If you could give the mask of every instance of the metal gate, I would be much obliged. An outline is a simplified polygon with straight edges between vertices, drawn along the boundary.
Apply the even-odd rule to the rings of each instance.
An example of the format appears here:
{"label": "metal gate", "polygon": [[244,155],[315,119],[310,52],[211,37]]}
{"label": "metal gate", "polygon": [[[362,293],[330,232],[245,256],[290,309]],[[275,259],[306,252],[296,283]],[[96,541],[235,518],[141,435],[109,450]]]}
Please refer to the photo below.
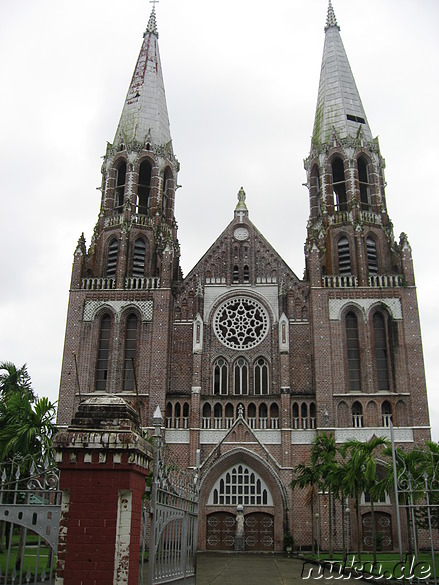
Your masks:
{"label": "metal gate", "polygon": [[29,458],[19,458],[3,463],[0,468],[0,584],[20,585],[26,583],[38,584],[42,582],[50,584],[54,583],[61,507],[61,493],[58,489],[59,483],[59,473],[56,467],[38,463]]}
{"label": "metal gate", "polygon": [[199,477],[199,450],[197,454],[197,464],[195,470],[182,470],[171,460],[169,452],[164,443],[161,433],[161,428],[163,420],[158,407],[153,419],[155,429],[154,442],[154,475],[151,499],[151,527],[149,549],[149,560],[148,585],[154,585],[170,583],[176,584],[195,585],[196,552],[197,548],[198,521]]}

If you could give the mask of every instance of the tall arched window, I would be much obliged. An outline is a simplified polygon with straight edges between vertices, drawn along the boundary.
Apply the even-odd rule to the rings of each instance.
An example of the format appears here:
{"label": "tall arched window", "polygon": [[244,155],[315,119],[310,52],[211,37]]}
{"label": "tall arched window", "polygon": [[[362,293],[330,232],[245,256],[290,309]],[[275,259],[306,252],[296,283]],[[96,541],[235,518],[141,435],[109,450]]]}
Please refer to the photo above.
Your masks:
{"label": "tall arched window", "polygon": [[366,248],[367,252],[368,270],[369,274],[377,274],[378,270],[377,253],[377,249],[375,240],[371,237],[369,235],[366,239]]}
{"label": "tall arched window", "polygon": [[375,346],[375,356],[378,390],[390,390],[389,378],[388,355],[388,342],[385,319],[382,313],[376,312],[373,317],[373,323]]}
{"label": "tall arched window", "polygon": [[119,214],[123,212],[124,198],[125,193],[126,177],[126,162],[122,161],[117,168],[116,179],[116,184],[114,206],[114,210],[115,214]]}
{"label": "tall arched window", "polygon": [[253,402],[248,405],[247,414],[247,421],[250,427],[252,428],[256,428],[257,415],[256,406]]}
{"label": "tall arched window", "polygon": [[370,199],[370,186],[369,179],[368,166],[367,162],[364,157],[359,157],[357,161],[358,176],[359,180],[360,196],[361,209],[366,211],[370,210],[371,206]]}
{"label": "tall arched window", "polygon": [[321,210],[320,208],[321,200],[321,189],[319,169],[317,165],[314,165],[312,168],[310,178],[310,201],[311,215],[313,218],[318,216]]}
{"label": "tall arched window", "polygon": [[254,366],[254,393],[258,395],[269,394],[269,373],[268,364],[264,358],[259,358],[256,362]]}
{"label": "tall arched window", "polygon": [[174,406],[174,428],[180,428],[181,426],[181,405],[178,401]]}
{"label": "tall arched window", "polygon": [[163,193],[162,210],[162,214],[165,219],[168,215],[171,194],[170,193],[170,186],[172,178],[171,173],[168,168],[165,172],[163,179]]}
{"label": "tall arched window", "polygon": [[312,402],[310,405],[310,427],[311,429],[315,429],[316,427],[316,407],[315,403]]}
{"label": "tall arched window", "polygon": [[233,270],[233,283],[235,283],[239,282],[239,269],[237,265],[234,265]]}
{"label": "tall arched window", "polygon": [[106,386],[108,374],[109,350],[110,343],[111,321],[111,316],[107,314],[102,317],[100,324],[98,351],[96,368],[95,391],[106,391]]}
{"label": "tall arched window", "polygon": [[362,428],[363,426],[363,411],[362,406],[360,402],[356,401],[353,405],[352,407],[353,427],[356,428]]}
{"label": "tall arched window", "polygon": [[361,391],[361,375],[360,352],[359,345],[358,322],[356,314],[351,311],[347,313],[345,321],[346,329],[347,351],[347,359],[349,378],[349,391]]}
{"label": "tall arched window", "polygon": [[334,196],[334,200],[335,206],[336,211],[347,211],[347,193],[346,186],[344,169],[344,165],[342,159],[337,157],[334,160],[332,164],[332,184]]}
{"label": "tall arched window", "polygon": [[137,213],[141,215],[147,215],[148,211],[148,205],[151,187],[152,168],[150,163],[147,159],[140,164],[139,173],[138,191],[137,202]]}
{"label": "tall arched window", "polygon": [[172,403],[170,402],[168,402],[166,406],[166,427],[168,428],[172,428],[172,410],[173,412]]}
{"label": "tall arched window", "polygon": [[124,360],[123,383],[123,391],[131,391],[135,390],[135,373],[134,369],[137,349],[137,338],[138,320],[136,314],[130,314],[127,319],[126,324],[126,332],[125,347]]}
{"label": "tall arched window", "polygon": [[183,428],[187,429],[188,427],[189,429],[189,405],[186,401],[183,405]]}
{"label": "tall arched window", "polygon": [[337,245],[338,254],[339,274],[342,275],[351,275],[351,263],[349,242],[347,236],[343,236],[339,238]]}
{"label": "tall arched window", "polygon": [[234,409],[232,404],[231,403],[227,403],[225,407],[225,420],[226,428],[230,428],[233,426],[234,420]]}
{"label": "tall arched window", "polygon": [[249,281],[249,269],[248,265],[244,265],[243,272],[243,277],[244,283],[248,283]]}
{"label": "tall arched window", "polygon": [[277,404],[273,403],[270,407],[270,428],[273,429],[278,429],[279,427],[279,408]]}
{"label": "tall arched window", "polygon": [[248,366],[246,361],[244,358],[240,358],[235,362],[234,369],[234,393],[238,395],[243,395],[248,394]]}
{"label": "tall arched window", "polygon": [[213,373],[213,394],[219,394],[226,395],[228,392],[228,367],[226,361],[222,358],[218,358],[214,364]]}
{"label": "tall arched window", "polygon": [[146,244],[143,238],[137,238],[134,245],[133,263],[132,270],[132,275],[135,277],[144,277],[145,273]]}
{"label": "tall arched window", "polygon": [[107,269],[105,274],[109,277],[114,277],[116,274],[117,261],[118,251],[118,240],[114,237],[110,242],[108,250]]}

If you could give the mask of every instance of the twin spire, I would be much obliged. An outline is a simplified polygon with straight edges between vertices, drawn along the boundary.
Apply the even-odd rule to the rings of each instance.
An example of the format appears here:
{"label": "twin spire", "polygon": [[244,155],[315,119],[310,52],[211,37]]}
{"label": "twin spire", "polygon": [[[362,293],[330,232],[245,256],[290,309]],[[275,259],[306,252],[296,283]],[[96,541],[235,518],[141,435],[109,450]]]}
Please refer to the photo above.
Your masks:
{"label": "twin spire", "polygon": [[[372,141],[372,135],[359,94],[340,35],[340,30],[331,0],[329,0],[325,30],[325,40],[312,142],[314,148],[329,143],[333,137],[334,131],[340,139],[358,136],[360,131],[366,141]],[[163,78],[158,45],[158,35],[155,6],[153,1],[153,6],[134,73],[132,78],[115,138],[114,145],[134,143],[142,145],[148,144],[171,148],[171,137]]]}
{"label": "twin spire", "polygon": [[312,145],[317,148],[324,144],[329,144],[335,131],[338,138],[342,140],[350,136],[354,138],[361,133],[367,142],[371,142],[373,138],[343,44],[340,34],[340,30],[332,4],[332,0],[329,0],[327,19],[325,30],[325,41],[322,62],[317,104],[312,139]]}

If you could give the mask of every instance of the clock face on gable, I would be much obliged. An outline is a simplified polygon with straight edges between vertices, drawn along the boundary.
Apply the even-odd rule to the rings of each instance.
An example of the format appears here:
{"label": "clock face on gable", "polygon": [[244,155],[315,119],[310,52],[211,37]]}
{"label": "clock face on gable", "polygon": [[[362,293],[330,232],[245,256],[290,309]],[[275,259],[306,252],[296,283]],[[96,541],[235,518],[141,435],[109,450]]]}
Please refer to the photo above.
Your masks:
{"label": "clock face on gable", "polygon": [[235,229],[234,234],[235,239],[238,240],[242,241],[247,239],[249,235],[247,228],[243,227],[239,227]]}

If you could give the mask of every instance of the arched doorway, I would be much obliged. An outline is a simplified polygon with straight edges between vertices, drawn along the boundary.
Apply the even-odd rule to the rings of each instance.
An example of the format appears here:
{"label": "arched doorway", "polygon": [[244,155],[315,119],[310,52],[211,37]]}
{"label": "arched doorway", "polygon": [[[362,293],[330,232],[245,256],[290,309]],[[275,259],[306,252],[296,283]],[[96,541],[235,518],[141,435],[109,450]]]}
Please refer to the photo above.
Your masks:
{"label": "arched doorway", "polygon": [[[374,514],[375,519],[376,537],[377,550],[388,551],[393,550],[392,525],[391,515],[385,512],[375,511]],[[362,519],[363,546],[365,551],[374,549],[373,547],[372,514],[370,512],[363,514]]]}

